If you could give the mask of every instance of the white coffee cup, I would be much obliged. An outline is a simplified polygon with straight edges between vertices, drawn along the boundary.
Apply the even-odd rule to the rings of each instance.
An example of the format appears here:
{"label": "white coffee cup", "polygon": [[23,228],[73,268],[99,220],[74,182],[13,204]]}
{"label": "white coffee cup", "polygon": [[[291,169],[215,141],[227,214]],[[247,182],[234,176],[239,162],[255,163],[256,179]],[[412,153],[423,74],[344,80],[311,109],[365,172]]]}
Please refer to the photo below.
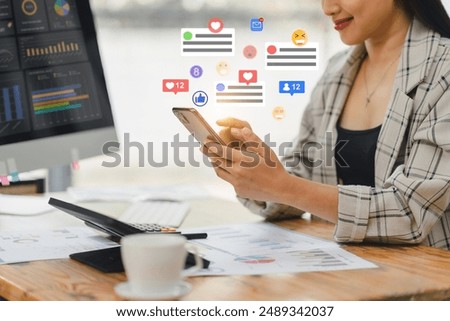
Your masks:
{"label": "white coffee cup", "polygon": [[[178,285],[185,277],[193,275],[194,272],[202,268],[202,261],[196,249],[193,245],[187,243],[183,236],[175,234],[147,234],[143,233],[126,236],[121,239],[121,254],[123,263],[128,280],[130,290],[135,293],[162,292],[172,289]],[[188,250],[193,253],[195,257],[196,265],[186,270],[183,270]]]}

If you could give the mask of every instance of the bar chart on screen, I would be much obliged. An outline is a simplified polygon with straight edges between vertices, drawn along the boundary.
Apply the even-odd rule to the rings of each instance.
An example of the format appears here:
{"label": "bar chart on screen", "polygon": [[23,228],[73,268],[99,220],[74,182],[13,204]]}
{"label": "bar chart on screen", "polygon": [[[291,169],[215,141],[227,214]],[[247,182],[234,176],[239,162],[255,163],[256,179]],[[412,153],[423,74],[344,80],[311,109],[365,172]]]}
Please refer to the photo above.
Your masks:
{"label": "bar chart on screen", "polygon": [[47,69],[34,70],[27,72],[27,77],[31,92],[33,116],[33,123],[36,128],[46,128],[50,126],[59,125],[79,121],[84,121],[97,119],[101,117],[101,111],[92,81],[93,75],[87,63],[69,65],[45,68]]}
{"label": "bar chart on screen", "polygon": [[29,125],[25,118],[27,118],[26,111],[26,102],[24,94],[24,82],[20,73],[10,73],[0,75],[0,137],[12,134],[24,132],[29,130]]}
{"label": "bar chart on screen", "polygon": [[21,61],[24,68],[32,68],[85,61],[88,60],[84,45],[83,34],[79,31],[62,31],[47,35],[35,34],[35,35],[20,37],[19,40],[19,49]]}

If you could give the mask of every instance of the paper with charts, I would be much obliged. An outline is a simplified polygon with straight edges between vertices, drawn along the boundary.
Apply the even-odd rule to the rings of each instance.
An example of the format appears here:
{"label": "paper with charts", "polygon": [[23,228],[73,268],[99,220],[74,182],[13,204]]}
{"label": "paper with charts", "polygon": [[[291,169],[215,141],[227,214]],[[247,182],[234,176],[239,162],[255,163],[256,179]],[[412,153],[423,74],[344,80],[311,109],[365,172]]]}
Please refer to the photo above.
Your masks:
{"label": "paper with charts", "polygon": [[73,253],[99,249],[116,246],[118,244],[101,236],[91,229],[84,227],[72,227],[68,228],[59,228],[50,230],[22,231],[9,231],[0,232],[0,265],[5,264],[41,260],[69,258],[69,255]]}
{"label": "paper with charts", "polygon": [[196,275],[252,275],[278,273],[287,273],[374,268],[377,266],[342,249],[334,242],[324,240],[281,228],[269,223],[262,222],[239,225],[228,225],[205,228],[201,230],[208,233],[208,239],[191,241],[193,244],[197,245],[202,256],[211,261],[209,268],[199,271]]}

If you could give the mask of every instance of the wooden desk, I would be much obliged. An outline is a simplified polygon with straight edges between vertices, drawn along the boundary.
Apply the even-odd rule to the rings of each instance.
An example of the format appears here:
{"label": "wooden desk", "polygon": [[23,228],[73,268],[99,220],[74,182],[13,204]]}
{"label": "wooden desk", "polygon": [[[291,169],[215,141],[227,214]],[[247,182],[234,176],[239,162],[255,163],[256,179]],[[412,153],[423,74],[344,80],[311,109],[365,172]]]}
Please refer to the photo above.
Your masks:
{"label": "wooden desk", "polygon": [[[199,277],[188,279],[193,285],[193,291],[182,300],[439,300],[450,299],[450,251],[441,250],[422,246],[389,246],[347,245],[343,248],[376,264],[380,268],[358,270],[253,276]],[[116,284],[125,280],[124,273],[105,274],[72,260],[65,259],[0,266],[0,296],[10,300],[119,300],[112,289]],[[248,222],[261,220],[249,213],[240,204],[222,201],[212,200],[193,202],[191,214],[185,222],[187,226],[211,225],[221,223],[228,224],[239,220]],[[323,222],[297,220],[279,223],[284,227],[300,232],[328,239],[332,237],[333,225]]]}

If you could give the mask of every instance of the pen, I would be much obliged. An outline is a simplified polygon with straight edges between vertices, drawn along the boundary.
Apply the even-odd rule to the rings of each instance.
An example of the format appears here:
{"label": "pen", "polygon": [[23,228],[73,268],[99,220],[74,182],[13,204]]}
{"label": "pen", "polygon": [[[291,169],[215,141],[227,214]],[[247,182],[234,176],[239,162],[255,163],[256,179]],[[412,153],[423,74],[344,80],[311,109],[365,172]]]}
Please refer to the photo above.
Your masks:
{"label": "pen", "polygon": [[185,237],[189,240],[198,239],[206,239],[207,237],[207,233],[189,233],[185,234],[180,234]]}
{"label": "pen", "polygon": [[207,233],[183,233],[179,231],[162,231],[160,232],[150,232],[150,234],[178,234],[185,237],[185,238],[189,240],[198,239],[203,239],[207,238]]}

